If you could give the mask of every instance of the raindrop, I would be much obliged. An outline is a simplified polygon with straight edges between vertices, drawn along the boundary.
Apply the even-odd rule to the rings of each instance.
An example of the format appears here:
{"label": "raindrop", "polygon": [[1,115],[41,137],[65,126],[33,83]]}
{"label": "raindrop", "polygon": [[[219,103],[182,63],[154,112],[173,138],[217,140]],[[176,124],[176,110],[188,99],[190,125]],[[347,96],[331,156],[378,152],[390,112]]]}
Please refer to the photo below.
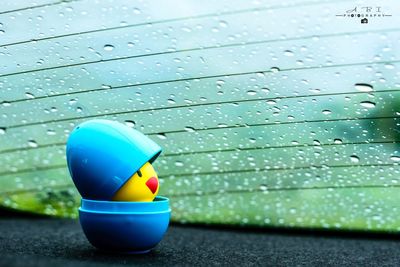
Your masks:
{"label": "raindrop", "polygon": [[364,101],[360,102],[360,105],[366,108],[374,108],[376,105],[376,103],[369,101]]}
{"label": "raindrop", "polygon": [[224,123],[219,123],[217,126],[217,127],[222,128],[228,127],[228,125]]}
{"label": "raindrop", "polygon": [[267,185],[263,184],[262,183],[259,187],[260,190],[263,191],[267,191],[268,189]]}
{"label": "raindrop", "polygon": [[285,56],[294,56],[294,53],[293,52],[289,50],[285,50],[284,53]]}
{"label": "raindrop", "polygon": [[187,126],[184,128],[185,131],[190,132],[195,132],[195,129],[193,127]]}
{"label": "raindrop", "polygon": [[395,162],[400,162],[400,156],[391,156],[390,159]]}
{"label": "raindrop", "polygon": [[76,99],[70,99],[69,101],[69,105],[73,105],[77,103],[78,100]]}
{"label": "raindrop", "polygon": [[46,133],[48,134],[46,135],[51,135],[49,136],[54,135],[56,134],[56,131],[51,129],[48,129]]}
{"label": "raindrop", "polygon": [[29,92],[26,92],[25,95],[26,97],[32,99],[36,97],[31,93]]}
{"label": "raindrop", "polygon": [[217,80],[216,83],[217,86],[221,86],[225,84],[225,81],[223,80]]}
{"label": "raindrop", "polygon": [[248,90],[247,93],[248,95],[253,96],[257,94],[257,92],[253,90]]}
{"label": "raindrop", "polygon": [[357,163],[361,160],[360,159],[359,157],[355,155],[351,155],[350,158],[351,162],[356,163]]}
{"label": "raindrop", "polygon": [[114,46],[110,44],[105,44],[107,45],[104,45],[103,49],[106,51],[112,51],[114,48]]}
{"label": "raindrop", "polygon": [[258,72],[255,74],[259,77],[264,78],[265,77],[265,73],[263,72]]}
{"label": "raindrop", "polygon": [[159,139],[164,140],[167,138],[166,134],[164,133],[158,133],[157,136]]}
{"label": "raindrop", "polygon": [[167,100],[169,104],[175,104],[176,102],[176,101],[172,99],[169,99]]}
{"label": "raindrop", "polygon": [[317,94],[321,93],[321,90],[317,88],[312,89],[308,90],[312,93]]}
{"label": "raindrop", "polygon": [[393,64],[386,64],[384,65],[386,69],[394,69],[395,68]]}
{"label": "raindrop", "polygon": [[321,146],[321,142],[318,140],[313,140],[313,144],[317,146]]}
{"label": "raindrop", "polygon": [[354,85],[357,90],[363,92],[369,92],[373,91],[373,86],[365,83],[357,83]]}
{"label": "raindrop", "polygon": [[334,144],[341,144],[344,142],[340,139],[336,138],[335,140],[334,138]]}
{"label": "raindrop", "polygon": [[270,105],[275,105],[276,103],[276,101],[271,99],[269,100],[267,100],[266,103]]}
{"label": "raindrop", "polygon": [[28,140],[28,146],[31,147],[35,148],[39,146],[38,145],[36,141],[34,140]]}
{"label": "raindrop", "polygon": [[261,92],[268,93],[270,92],[270,89],[265,87],[261,89],[263,91]]}
{"label": "raindrop", "polygon": [[83,108],[81,107],[77,107],[76,110],[78,113],[82,112],[83,110]]}
{"label": "raindrop", "polygon": [[6,133],[6,128],[4,127],[0,127],[0,134],[2,134],[2,135]]}
{"label": "raindrop", "polygon": [[3,101],[2,104],[2,106],[6,107],[11,106],[11,103],[7,101]]}
{"label": "raindrop", "polygon": [[175,164],[175,166],[180,167],[184,166],[183,162],[179,161],[176,161]]}
{"label": "raindrop", "polygon": [[229,24],[225,21],[219,21],[219,26],[223,27],[221,28],[226,28],[228,25]]}
{"label": "raindrop", "polygon": [[332,113],[332,111],[330,110],[324,110],[321,112],[325,115],[328,115]]}
{"label": "raindrop", "polygon": [[125,120],[124,122],[126,126],[130,127],[131,128],[135,127],[136,124],[135,121],[131,120]]}
{"label": "raindrop", "polygon": [[280,71],[281,70],[277,67],[271,67],[270,71],[271,69],[271,72],[276,73]]}

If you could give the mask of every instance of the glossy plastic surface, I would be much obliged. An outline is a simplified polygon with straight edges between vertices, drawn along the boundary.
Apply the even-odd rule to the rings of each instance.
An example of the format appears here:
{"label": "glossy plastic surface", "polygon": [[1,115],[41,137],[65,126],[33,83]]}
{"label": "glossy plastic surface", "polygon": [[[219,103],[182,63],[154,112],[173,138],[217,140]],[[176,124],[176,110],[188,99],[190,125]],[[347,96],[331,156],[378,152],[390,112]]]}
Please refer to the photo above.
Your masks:
{"label": "glossy plastic surface", "polygon": [[154,201],[148,202],[142,202],[120,201],[100,201],[85,199],[81,199],[81,205],[80,210],[91,212],[98,212],[103,213],[101,212],[116,213],[138,213],[161,212],[169,210],[169,201],[167,197],[157,196]]}
{"label": "glossy plastic surface", "polygon": [[110,200],[117,190],[142,166],[147,162],[152,163],[161,152],[161,147],[141,133],[120,123],[107,120],[90,120],[79,125],[72,131],[67,142],[67,162],[70,174],[81,196],[86,199],[106,200]]}
{"label": "glossy plastic surface", "polygon": [[82,199],[82,205],[79,209],[79,217],[82,228],[87,238],[93,246],[106,251],[114,251],[122,253],[144,253],[155,247],[161,240],[167,230],[170,218],[169,200],[164,197],[156,197],[153,202],[127,202],[105,201],[99,201]]}

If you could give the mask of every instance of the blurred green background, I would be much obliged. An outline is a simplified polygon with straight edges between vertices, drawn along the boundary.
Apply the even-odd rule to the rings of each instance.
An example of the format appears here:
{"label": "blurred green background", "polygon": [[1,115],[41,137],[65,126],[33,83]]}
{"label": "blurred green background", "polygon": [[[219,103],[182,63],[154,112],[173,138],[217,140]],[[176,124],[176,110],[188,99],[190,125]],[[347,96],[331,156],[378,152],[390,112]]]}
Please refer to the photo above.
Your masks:
{"label": "blurred green background", "polygon": [[368,24],[360,24],[360,18],[336,16],[358,7],[358,13],[365,14],[360,7],[373,6],[375,13],[377,4],[364,1],[307,1],[303,0],[271,1],[63,1],[37,0],[34,4],[29,1],[3,1],[0,10],[0,201],[3,207],[57,216],[76,217],[80,198],[70,179],[65,159],[65,141],[75,125],[92,118],[105,118],[120,121],[148,135],[163,147],[164,152],[154,165],[160,176],[160,194],[170,197],[175,222],[340,229],[382,231],[400,231],[400,119],[400,27],[399,4],[396,0],[379,3],[381,13],[388,15],[371,17]]}

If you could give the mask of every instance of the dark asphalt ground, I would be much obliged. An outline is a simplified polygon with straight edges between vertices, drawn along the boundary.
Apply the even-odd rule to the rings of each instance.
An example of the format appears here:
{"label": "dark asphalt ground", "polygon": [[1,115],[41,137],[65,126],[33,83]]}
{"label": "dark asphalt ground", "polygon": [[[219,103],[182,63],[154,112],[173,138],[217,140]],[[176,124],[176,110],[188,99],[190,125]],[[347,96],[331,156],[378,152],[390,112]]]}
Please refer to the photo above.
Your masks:
{"label": "dark asphalt ground", "polygon": [[172,225],[165,237],[155,250],[145,255],[122,255],[108,254],[97,250],[91,246],[85,238],[77,221],[71,220],[8,214],[0,213],[0,266],[177,266],[336,266],[400,266],[400,236],[367,236],[360,234],[354,235],[335,233],[279,231],[273,230],[227,229],[220,228]]}

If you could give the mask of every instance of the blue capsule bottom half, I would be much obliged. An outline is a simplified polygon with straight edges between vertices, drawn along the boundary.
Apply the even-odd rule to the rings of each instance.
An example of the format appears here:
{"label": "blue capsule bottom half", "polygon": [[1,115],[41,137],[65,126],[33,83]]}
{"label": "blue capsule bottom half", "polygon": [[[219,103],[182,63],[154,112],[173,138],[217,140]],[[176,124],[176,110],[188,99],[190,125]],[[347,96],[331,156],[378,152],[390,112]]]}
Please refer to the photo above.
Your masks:
{"label": "blue capsule bottom half", "polygon": [[82,199],[82,204],[79,210],[79,219],[83,230],[87,238],[92,245],[102,250],[123,253],[145,253],[152,249],[160,242],[167,230],[169,223],[171,211],[169,207],[169,199],[162,197],[156,197],[155,201],[151,202],[125,202],[88,200]]}

